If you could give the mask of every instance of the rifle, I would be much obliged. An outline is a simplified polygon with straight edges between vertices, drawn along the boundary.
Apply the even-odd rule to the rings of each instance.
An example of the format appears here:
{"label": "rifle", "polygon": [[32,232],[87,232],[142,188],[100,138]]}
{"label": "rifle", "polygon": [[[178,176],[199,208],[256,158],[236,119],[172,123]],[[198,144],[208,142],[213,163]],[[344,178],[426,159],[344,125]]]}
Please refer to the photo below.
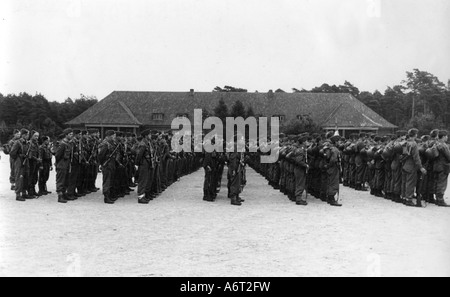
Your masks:
{"label": "rifle", "polygon": [[87,161],[88,164],[90,162],[92,157],[93,157],[95,151],[96,151],[97,144],[96,140],[93,146],[93,148],[90,155],[89,159]]}
{"label": "rifle", "polygon": [[69,173],[71,173],[72,169],[73,156],[74,154],[73,149],[73,145],[71,145],[71,153],[70,158],[69,169]]}
{"label": "rifle", "polygon": [[306,172],[305,181],[305,200],[307,200],[308,194],[308,176],[309,168],[308,155],[308,151],[309,150],[305,149],[305,157],[306,163],[308,166],[306,169],[305,174]]}
{"label": "rifle", "polygon": [[23,162],[22,165],[23,166],[25,166],[26,162],[27,161],[29,157],[28,156],[30,152],[31,148],[31,143],[29,140],[28,144],[29,142],[29,146]]}
{"label": "rifle", "polygon": [[109,162],[119,147],[120,145],[120,141],[116,146],[112,153],[111,153],[107,159],[102,165],[102,167],[105,167]]}

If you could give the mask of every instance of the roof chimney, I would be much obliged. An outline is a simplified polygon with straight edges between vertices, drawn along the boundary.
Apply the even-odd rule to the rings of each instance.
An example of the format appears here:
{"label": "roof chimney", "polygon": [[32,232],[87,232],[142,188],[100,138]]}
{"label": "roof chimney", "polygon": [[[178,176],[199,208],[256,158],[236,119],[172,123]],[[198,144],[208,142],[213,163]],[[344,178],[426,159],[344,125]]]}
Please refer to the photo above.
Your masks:
{"label": "roof chimney", "polygon": [[268,98],[273,98],[274,96],[273,90],[271,88],[268,92]]}
{"label": "roof chimney", "polygon": [[194,89],[190,89],[190,96],[194,96]]}

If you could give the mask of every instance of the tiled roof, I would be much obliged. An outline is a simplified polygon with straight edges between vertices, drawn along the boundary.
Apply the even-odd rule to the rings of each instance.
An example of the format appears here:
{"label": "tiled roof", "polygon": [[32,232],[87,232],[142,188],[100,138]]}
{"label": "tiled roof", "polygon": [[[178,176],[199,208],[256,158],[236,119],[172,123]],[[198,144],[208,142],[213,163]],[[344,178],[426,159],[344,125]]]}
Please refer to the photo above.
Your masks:
{"label": "tiled roof", "polygon": [[[396,127],[383,118],[351,95],[343,93],[255,93],[233,92],[143,92],[115,91],[68,123],[69,125],[96,124],[170,126],[173,118],[182,113],[189,113],[189,118],[193,119],[195,109],[205,109],[212,115],[221,97],[230,110],[235,101],[240,100],[246,108],[251,106],[255,114],[267,116],[284,115],[287,121],[294,119],[299,115],[309,115],[314,121],[322,126],[330,126],[349,127],[362,128],[366,127],[387,128],[392,128]],[[164,114],[163,120],[152,120],[152,113],[160,113]]]}

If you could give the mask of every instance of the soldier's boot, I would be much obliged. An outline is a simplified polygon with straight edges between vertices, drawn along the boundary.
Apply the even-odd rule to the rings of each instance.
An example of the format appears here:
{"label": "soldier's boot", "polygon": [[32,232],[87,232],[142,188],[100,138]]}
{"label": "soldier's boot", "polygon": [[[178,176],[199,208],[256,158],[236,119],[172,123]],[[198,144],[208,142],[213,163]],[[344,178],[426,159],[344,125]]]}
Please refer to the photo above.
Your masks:
{"label": "soldier's boot", "polygon": [[16,193],[16,200],[19,201],[26,201],[26,199],[22,197],[23,196],[19,193]]}
{"label": "soldier's boot", "polygon": [[243,204],[241,202],[237,200],[237,197],[233,197],[232,199],[231,197],[231,205],[234,205],[239,206]]}
{"label": "soldier's boot", "polygon": [[42,184],[39,184],[38,186],[39,190],[38,195],[39,196],[47,195],[46,194],[44,190],[44,188]]}
{"label": "soldier's boot", "polygon": [[148,204],[151,199],[147,199],[146,195],[144,194],[139,196],[138,197],[138,204]]}
{"label": "soldier's boot", "polygon": [[245,202],[246,201],[238,196],[237,197],[237,201],[241,202]]}
{"label": "soldier's boot", "polygon": [[58,202],[61,203],[67,203],[67,200],[65,198],[63,193],[58,193]]}
{"label": "soldier's boot", "polygon": [[434,194],[429,194],[428,199],[428,203],[435,204],[436,204],[437,201],[436,200],[434,197]]}
{"label": "soldier's boot", "polygon": [[107,204],[114,204],[115,201],[111,198],[109,194],[104,194],[104,203]]}
{"label": "soldier's boot", "polygon": [[331,206],[335,206],[340,207],[342,206],[342,204],[337,202],[334,196],[335,195],[329,195],[328,198],[328,202]]}
{"label": "soldier's boot", "polygon": [[46,194],[50,194],[53,192],[49,191],[48,192],[47,186],[48,185],[44,184],[44,190]]}
{"label": "soldier's boot", "polygon": [[13,191],[15,191],[15,187],[16,189],[15,184],[16,183],[11,183],[11,185],[10,189]]}
{"label": "soldier's boot", "polygon": [[33,186],[32,188],[31,186],[29,193],[31,193],[32,196],[35,196],[35,198],[40,196],[42,196],[38,194],[35,189],[35,186]]}
{"label": "soldier's boot", "polygon": [[307,204],[307,202],[306,201],[302,199],[303,194],[302,192],[301,196],[300,196],[296,198],[296,205],[301,205],[306,206]]}
{"label": "soldier's boot", "polygon": [[413,203],[412,199],[405,199],[403,202],[404,205],[407,206],[415,207],[417,205]]}
{"label": "soldier's boot", "polygon": [[153,200],[155,197],[155,196],[150,193],[146,193],[145,195],[145,199],[149,201]]}
{"label": "soldier's boot", "polygon": [[434,203],[438,206],[443,207],[450,207],[450,205],[446,203],[443,197],[444,196],[437,196],[436,203]]}
{"label": "soldier's boot", "polygon": [[78,199],[78,198],[72,195],[68,195],[64,197],[65,200],[70,201],[74,201]]}

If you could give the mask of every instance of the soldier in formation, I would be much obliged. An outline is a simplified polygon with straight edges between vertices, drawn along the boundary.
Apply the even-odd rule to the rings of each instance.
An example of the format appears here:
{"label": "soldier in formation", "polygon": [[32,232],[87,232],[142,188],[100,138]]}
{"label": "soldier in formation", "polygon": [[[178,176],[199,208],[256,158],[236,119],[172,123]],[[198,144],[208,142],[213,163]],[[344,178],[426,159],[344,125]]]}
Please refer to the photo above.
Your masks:
{"label": "soldier in formation", "polygon": [[[102,171],[102,190],[105,203],[112,204],[120,198],[131,193],[134,187],[138,186],[138,202],[147,204],[151,200],[161,194],[165,189],[185,175],[197,170],[201,165],[201,154],[186,152],[177,153],[171,150],[172,131],[164,132],[145,130],[139,138],[134,134],[110,130],[106,131],[105,138],[101,141],[98,129],[83,130],[67,128],[52,143],[48,136],[42,136],[37,132],[24,129],[15,132],[12,139],[2,146],[2,150],[10,156],[10,176],[11,190],[16,191],[16,201],[23,201],[52,193],[48,191],[47,185],[50,173],[53,169],[52,157],[55,156],[56,186],[58,202],[63,203],[76,200],[86,195],[101,190],[96,187],[97,174]],[[149,157],[146,162],[142,157]]]}
{"label": "soldier in formation", "polygon": [[[447,130],[432,130],[429,135],[424,135],[419,138],[417,129],[413,128],[408,131],[399,130],[395,134],[382,136],[378,136],[374,134],[354,134],[346,141],[339,146],[341,152],[343,156],[343,185],[362,191],[370,189],[370,194],[410,206],[423,206],[427,203],[433,203],[439,206],[448,207],[443,196],[447,186],[447,179],[450,168],[450,155],[447,143]],[[357,175],[357,163],[364,169]]]}
{"label": "soldier in formation", "polygon": [[[308,194],[333,206],[339,206],[343,205],[339,201],[339,184],[341,172],[341,154],[338,148],[339,135],[336,135],[331,132],[321,137],[317,134],[309,135],[309,133],[305,133],[298,135],[288,135],[280,134],[280,138],[278,156],[278,160],[274,163],[268,163],[264,164],[260,162],[261,156],[270,153],[264,153],[265,149],[259,150],[257,154],[253,154],[250,158],[250,163],[253,168],[267,179],[270,185],[284,194],[292,201],[299,205],[304,206],[308,205],[307,200]],[[277,147],[272,142],[273,147]]]}

